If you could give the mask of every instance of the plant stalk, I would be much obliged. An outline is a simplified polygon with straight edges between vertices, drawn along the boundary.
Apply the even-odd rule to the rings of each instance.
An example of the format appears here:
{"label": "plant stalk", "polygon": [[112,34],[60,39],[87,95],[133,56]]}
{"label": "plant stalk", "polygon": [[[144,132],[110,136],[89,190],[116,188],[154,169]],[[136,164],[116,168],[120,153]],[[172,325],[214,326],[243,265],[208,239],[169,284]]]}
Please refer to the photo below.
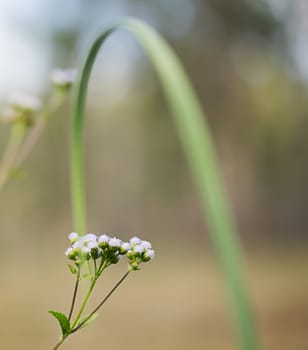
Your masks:
{"label": "plant stalk", "polygon": [[10,174],[14,167],[16,158],[19,151],[24,138],[27,127],[25,123],[22,121],[12,125],[11,131],[9,139],[3,158],[0,171],[0,192],[4,185],[9,178]]}

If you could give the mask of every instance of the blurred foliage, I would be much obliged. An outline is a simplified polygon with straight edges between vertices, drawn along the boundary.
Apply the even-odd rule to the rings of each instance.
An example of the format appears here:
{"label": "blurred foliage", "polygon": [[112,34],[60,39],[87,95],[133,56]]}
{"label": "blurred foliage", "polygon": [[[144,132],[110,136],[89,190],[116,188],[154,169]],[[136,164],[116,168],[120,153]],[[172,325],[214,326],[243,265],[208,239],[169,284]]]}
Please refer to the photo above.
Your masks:
{"label": "blurred foliage", "polygon": [[[191,78],[208,116],[218,149],[222,171],[244,241],[254,252],[264,247],[265,253],[255,255],[248,271],[257,306],[263,340],[268,349],[291,350],[304,347],[307,342],[307,306],[306,263],[308,186],[307,137],[308,117],[307,81],[295,62],[293,48],[299,14],[305,19],[304,1],[202,0],[159,0],[155,1],[125,0],[112,1],[90,0],[66,1],[47,0],[36,2],[38,15],[35,20],[22,14],[22,6],[17,6],[12,14],[13,29],[20,30],[29,41],[35,39],[50,66],[76,66],[94,33],[123,14],[140,17],[157,28],[176,50]],[[155,76],[144,57],[127,37],[115,36],[99,59],[107,63],[107,70],[97,63],[90,85],[86,141],[87,161],[87,183],[89,210],[89,231],[119,233],[124,239],[139,233],[154,242],[165,261],[157,268],[153,265],[142,296],[147,302],[151,299],[152,311],[140,309],[140,284],[121,304],[113,303],[107,311],[114,322],[104,332],[118,338],[118,328],[126,329],[125,346],[129,337],[135,342],[135,327],[147,315],[150,319],[141,326],[142,343],[157,349],[187,349],[208,342],[210,349],[230,349],[231,334],[226,324],[223,298],[216,298],[221,290],[218,274],[212,260],[200,261],[195,257],[204,254],[203,222],[197,198],[180,145]],[[20,341],[15,335],[20,334],[25,348],[46,346],[46,336],[53,341],[55,334],[50,335],[51,320],[42,316],[42,308],[54,298],[55,307],[65,305],[70,296],[68,274],[64,272],[65,257],[54,264],[55,255],[61,257],[67,233],[72,229],[69,198],[67,139],[70,108],[68,103],[50,122],[48,128],[25,165],[21,176],[11,181],[1,194],[0,250],[3,276],[2,309],[8,320],[1,334],[6,347],[18,348]],[[93,337],[81,337],[69,346],[86,346],[101,341],[102,334],[94,326]],[[55,290],[49,283],[56,279],[62,281],[67,293],[63,301],[62,288]],[[4,146],[8,131],[4,125],[0,130],[0,145]],[[36,313],[32,323],[21,320],[31,309]],[[293,246],[302,246],[304,253],[291,252]],[[34,281],[43,281],[40,289],[33,290]],[[172,260],[170,252],[178,254],[172,266],[166,267]],[[105,337],[107,343],[114,347],[113,338]],[[204,294],[208,297],[207,303],[202,305]],[[153,294],[145,295],[150,285]],[[29,62],[29,67],[35,74],[35,67]],[[288,248],[279,252],[278,245]],[[16,319],[21,319],[16,332]],[[124,324],[120,325],[124,308]],[[107,315],[101,322],[106,326]],[[20,275],[21,264],[24,274]]]}
{"label": "blurred foliage", "polygon": [[[307,85],[299,79],[289,51],[287,31],[289,18],[294,11],[288,5],[282,15],[267,1],[254,2],[245,0],[229,1],[225,0],[165,1],[121,1],[115,2],[81,0],[73,4],[60,5],[57,1],[46,1],[42,7],[41,19],[36,25],[20,18],[16,25],[33,36],[37,36],[52,45],[50,65],[76,66],[88,38],[102,26],[123,14],[142,17],[160,30],[174,46],[190,75],[209,117],[218,148],[224,175],[243,234],[251,238],[268,238],[276,235],[303,238],[307,227],[305,212],[308,197],[306,179],[308,168],[305,163],[307,143],[304,131],[307,125]],[[150,226],[159,232],[170,225],[177,235],[193,225],[195,234],[205,227],[201,222],[197,201],[175,132],[162,98],[156,79],[141,54],[131,56],[131,42],[119,36],[120,51],[112,48],[101,54],[103,60],[115,61],[108,76],[98,70],[93,77],[89,106],[88,146],[90,210],[95,222],[103,211],[105,217],[111,218],[110,226],[118,229]],[[41,182],[44,193],[36,196],[51,196],[47,205],[68,215],[67,200],[44,186],[46,179],[49,183],[58,182],[60,193],[67,193],[64,173],[66,156],[61,150],[66,147],[66,120],[62,119],[69,113],[67,108],[64,115],[53,122],[28,168],[36,184]],[[44,178],[42,170],[52,166],[51,177]],[[58,151],[57,164],[48,162]],[[186,219],[178,225],[177,220],[184,212]],[[116,218],[126,217],[123,227]],[[124,172],[127,177],[113,176]],[[124,54],[124,60],[113,55]],[[101,198],[106,202],[101,210]],[[124,79],[118,76],[123,69]],[[112,84],[112,74],[117,77]],[[41,213],[42,218],[49,214]]]}

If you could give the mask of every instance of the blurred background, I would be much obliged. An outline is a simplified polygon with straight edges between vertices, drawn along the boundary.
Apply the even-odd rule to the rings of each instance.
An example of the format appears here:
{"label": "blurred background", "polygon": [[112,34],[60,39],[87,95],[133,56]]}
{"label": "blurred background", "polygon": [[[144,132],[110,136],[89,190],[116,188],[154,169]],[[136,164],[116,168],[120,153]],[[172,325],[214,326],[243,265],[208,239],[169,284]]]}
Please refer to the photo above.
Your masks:
{"label": "blurred background", "polygon": [[[149,1],[127,0],[106,1],[102,0],[0,0],[0,107],[4,109],[9,96],[15,92],[37,95],[43,99],[50,93],[49,72],[54,67],[78,67],[92,39],[105,27],[125,15],[139,17],[157,29],[176,51],[189,75],[208,117],[217,148],[221,171],[237,222],[245,254],[245,269],[261,338],[264,349],[308,350],[308,286],[307,273],[308,137],[308,2],[304,0],[190,0],[164,0]],[[123,239],[138,235],[153,242],[157,250],[156,260],[131,277],[115,295],[92,326],[68,340],[62,349],[98,348],[163,350],[201,348],[214,350],[237,349],[228,300],[217,259],[201,214],[197,195],[177,136],[156,77],[141,49],[127,33],[115,33],[101,50],[93,72],[88,96],[86,142],[87,166],[88,232],[113,233]],[[47,313],[48,308],[66,312],[72,292],[73,280],[66,267],[66,258],[63,253],[68,245],[67,234],[73,230],[69,194],[68,149],[70,101],[53,118],[23,168],[23,175],[9,182],[0,194],[0,271],[1,349],[51,349],[60,334],[55,321]],[[109,271],[96,293],[96,300],[106,293],[125,269],[123,265]],[[0,147],[4,150],[10,127],[3,124],[0,129]]]}

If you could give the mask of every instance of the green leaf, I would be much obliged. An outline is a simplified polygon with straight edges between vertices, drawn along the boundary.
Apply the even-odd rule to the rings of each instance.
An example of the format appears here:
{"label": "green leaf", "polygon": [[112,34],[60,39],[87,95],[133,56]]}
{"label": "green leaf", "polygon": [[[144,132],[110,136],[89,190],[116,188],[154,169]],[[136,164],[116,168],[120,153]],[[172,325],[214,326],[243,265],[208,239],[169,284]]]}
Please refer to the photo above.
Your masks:
{"label": "green leaf", "polygon": [[68,263],[68,267],[71,273],[75,275],[77,274],[77,270],[73,265],[69,264]]}
{"label": "green leaf", "polygon": [[[80,328],[80,329],[85,327],[89,325],[91,323],[99,316],[98,313],[94,313],[88,320],[87,318],[88,316],[83,317],[79,323],[79,324],[83,324],[82,325]],[[85,320],[87,319],[87,320],[85,323],[84,320]]]}
{"label": "green leaf", "polygon": [[68,335],[69,335],[71,330],[70,325],[70,323],[67,317],[63,314],[62,313],[51,310],[47,311],[54,316],[59,322],[61,329],[62,333],[62,337],[64,338]]}

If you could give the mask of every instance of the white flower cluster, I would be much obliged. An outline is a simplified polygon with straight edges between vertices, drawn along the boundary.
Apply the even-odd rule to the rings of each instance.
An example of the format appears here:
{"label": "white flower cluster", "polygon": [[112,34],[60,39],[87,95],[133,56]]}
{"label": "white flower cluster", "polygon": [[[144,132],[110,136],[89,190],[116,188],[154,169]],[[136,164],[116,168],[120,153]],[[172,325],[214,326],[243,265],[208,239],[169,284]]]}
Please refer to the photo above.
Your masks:
{"label": "white flower cluster", "polygon": [[68,237],[72,245],[64,252],[66,256],[77,263],[81,263],[91,259],[95,260],[100,258],[108,264],[114,264],[118,262],[122,256],[126,256],[128,260],[130,270],[139,270],[139,264],[143,262],[147,262],[154,259],[155,253],[150,242],[141,239],[137,237],[133,237],[129,242],[125,242],[115,237],[111,237],[105,234],[98,236],[93,233],[89,233],[80,237],[77,232],[71,232]]}
{"label": "white flower cluster", "polygon": [[42,102],[38,97],[34,96],[19,94],[13,94],[9,99],[10,104],[13,108],[25,110],[30,111],[37,111],[41,109],[42,107]]}
{"label": "white flower cluster", "polygon": [[69,88],[75,82],[76,78],[76,70],[74,69],[61,69],[57,68],[52,71],[50,75],[50,79],[53,85],[57,87],[64,88]]}
{"label": "white flower cluster", "polygon": [[27,123],[31,124],[33,115],[37,112],[42,108],[42,101],[38,98],[34,96],[27,95],[21,94],[12,94],[9,99],[9,105],[6,110],[2,114],[2,119],[4,122],[11,123],[22,119],[27,121]]}

